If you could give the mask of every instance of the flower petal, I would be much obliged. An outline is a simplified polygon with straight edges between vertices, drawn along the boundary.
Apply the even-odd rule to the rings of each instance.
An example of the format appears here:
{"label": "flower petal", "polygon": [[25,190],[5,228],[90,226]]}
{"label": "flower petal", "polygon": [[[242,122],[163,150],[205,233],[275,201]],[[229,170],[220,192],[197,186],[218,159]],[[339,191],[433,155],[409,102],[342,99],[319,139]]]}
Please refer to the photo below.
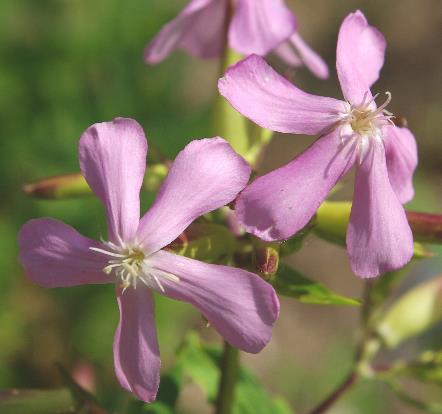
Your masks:
{"label": "flower petal", "polygon": [[264,56],[270,52],[294,33],[297,27],[297,23],[295,17],[292,12],[288,9],[283,0],[238,0],[236,6],[231,23],[229,33],[229,43],[231,47],[240,53],[246,55],[254,53]]}
{"label": "flower petal", "polygon": [[218,85],[221,95],[225,97],[236,110],[262,127],[275,131],[286,133],[307,134],[317,134],[327,131],[337,122],[339,113],[344,111],[343,102],[332,98],[321,97],[308,94],[299,89],[277,73],[260,56],[252,55],[228,69],[224,77],[220,79]]}
{"label": "flower petal", "polygon": [[182,48],[188,51],[193,55],[198,57],[207,58],[215,57],[221,54],[223,43],[223,33],[226,14],[226,2],[218,0],[192,0],[181,12],[177,17],[163,27],[153,40],[149,44],[145,50],[144,56],[147,63],[154,64],[158,63],[163,60],[176,48]]}
{"label": "flower petal", "polygon": [[120,242],[121,239],[127,242],[134,236],[138,225],[139,217],[139,194],[143,180],[146,166],[147,142],[143,131],[140,125],[132,119],[117,118],[110,122],[105,122],[93,125],[86,130],[81,137],[79,145],[79,156],[81,170],[91,188],[104,204],[107,212],[109,238],[115,242]]}
{"label": "flower petal", "polygon": [[353,104],[359,104],[363,101],[365,92],[371,95],[369,90],[373,83],[378,79],[380,71],[383,65],[386,46],[386,42],[383,36],[375,27],[368,25],[366,18],[359,10],[348,15],[344,20],[341,26],[338,38],[337,51],[337,71],[344,97]]}
{"label": "flower petal", "polygon": [[146,402],[152,402],[155,398],[158,390],[160,379],[160,367],[161,363],[156,333],[153,298],[151,291],[140,285],[136,290],[130,287],[122,294],[121,288],[117,288],[117,297],[120,313],[120,320],[114,339],[114,362],[116,374],[122,387],[135,394],[137,398]]}
{"label": "flower petal", "polygon": [[357,275],[363,277],[374,277],[380,274],[400,268],[410,260],[413,254],[413,237],[403,208],[392,188],[388,176],[384,148],[382,142],[373,142],[362,163],[358,168],[355,184],[354,196],[349,225],[347,232],[347,247],[353,272]]}
{"label": "flower petal", "polygon": [[190,303],[199,309],[206,318],[231,345],[247,352],[257,353],[271,340],[272,327],[279,314],[279,302],[273,287],[256,275],[241,269],[225,266],[209,264],[180,256],[164,251],[159,251],[152,256],[152,265],[157,269],[179,277],[178,283],[165,278],[161,280],[167,296]]}
{"label": "flower petal", "polygon": [[208,139],[194,140],[181,151],[176,158],[162,186],[152,207],[141,220],[138,232],[138,239],[143,245],[146,251],[154,252],[169,244],[198,217],[227,204],[232,201],[247,184],[251,172],[249,165],[232,148],[223,138],[210,138]]}
{"label": "flower petal", "polygon": [[327,79],[329,76],[329,72],[328,67],[324,60],[309,46],[299,34],[298,31],[291,36],[290,41],[295,47],[302,61],[307,68],[316,76],[321,79]]}
{"label": "flower petal", "polygon": [[348,140],[345,145],[341,143],[338,131],[333,132],[320,138],[299,156],[286,165],[258,178],[241,193],[236,203],[235,210],[241,224],[247,231],[267,241],[287,239],[303,228],[310,220],[335,183],[352,167],[355,158],[353,141]]}
{"label": "flower petal", "polygon": [[50,288],[71,286],[87,284],[100,284],[112,282],[111,278],[101,271],[108,263],[102,256],[91,251],[89,247],[99,247],[98,243],[81,235],[71,227],[57,220],[42,218],[28,221],[19,232],[20,260],[26,271],[27,276],[34,282],[44,287]]}
{"label": "flower petal", "polygon": [[404,204],[408,202],[414,197],[413,178],[413,174],[418,164],[417,147],[415,139],[413,135],[409,129],[391,126],[387,126],[384,130],[384,141],[389,179],[392,186],[400,202]]}
{"label": "flower petal", "polygon": [[282,43],[276,48],[271,52],[275,55],[287,65],[293,67],[302,67],[303,63],[301,59],[294,49],[293,50],[292,44],[288,41]]}

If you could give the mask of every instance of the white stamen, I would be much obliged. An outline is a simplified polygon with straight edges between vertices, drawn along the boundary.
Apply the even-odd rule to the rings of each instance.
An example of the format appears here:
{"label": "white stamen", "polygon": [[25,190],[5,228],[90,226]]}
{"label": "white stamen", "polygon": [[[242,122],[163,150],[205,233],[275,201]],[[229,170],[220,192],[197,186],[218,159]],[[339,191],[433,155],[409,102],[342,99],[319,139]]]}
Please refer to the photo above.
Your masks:
{"label": "white stamen", "polygon": [[361,102],[357,106],[346,101],[344,110],[340,115],[340,135],[341,143],[345,143],[345,139],[357,139],[358,161],[362,163],[370,147],[372,140],[382,140],[382,128],[386,125],[395,125],[391,119],[395,117],[392,113],[385,109],[391,101],[392,97],[390,92],[386,92],[387,98],[383,104],[376,108],[375,101],[379,94],[375,95],[368,101],[369,91],[365,92]]}
{"label": "white stamen", "polygon": [[139,278],[142,283],[151,289],[157,290],[164,294],[165,290],[161,280],[167,280],[176,283],[180,281],[179,277],[161,270],[152,267],[149,262],[149,258],[145,253],[141,245],[137,243],[129,244],[122,242],[120,246],[110,241],[101,241],[110,250],[94,247],[89,248],[98,253],[111,257],[107,265],[103,268],[103,272],[109,275],[113,274],[120,283],[123,294],[129,286],[136,289]]}

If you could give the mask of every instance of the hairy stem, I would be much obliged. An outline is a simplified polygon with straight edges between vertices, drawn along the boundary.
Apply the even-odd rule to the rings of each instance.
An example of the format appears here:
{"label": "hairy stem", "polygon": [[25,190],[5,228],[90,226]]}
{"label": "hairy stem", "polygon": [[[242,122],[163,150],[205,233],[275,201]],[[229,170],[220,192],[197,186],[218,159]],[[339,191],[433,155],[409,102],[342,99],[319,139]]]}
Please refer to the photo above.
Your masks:
{"label": "hairy stem", "polygon": [[233,347],[226,342],[224,342],[224,350],[221,362],[221,376],[218,391],[215,414],[230,414],[232,411],[236,381],[238,376],[239,362],[239,350]]}
{"label": "hairy stem", "polygon": [[357,373],[353,370],[336,389],[325,399],[316,407],[309,414],[321,414],[326,412],[344,393],[349,390],[352,385],[356,382],[357,378]]}

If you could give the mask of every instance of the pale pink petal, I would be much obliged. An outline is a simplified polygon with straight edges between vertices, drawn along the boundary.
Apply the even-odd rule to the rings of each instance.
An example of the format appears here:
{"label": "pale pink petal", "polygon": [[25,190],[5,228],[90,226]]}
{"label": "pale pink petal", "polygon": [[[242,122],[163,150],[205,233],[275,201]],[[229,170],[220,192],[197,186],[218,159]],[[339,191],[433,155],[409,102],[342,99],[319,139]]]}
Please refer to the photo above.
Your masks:
{"label": "pale pink petal", "polygon": [[122,239],[128,242],[134,237],[139,221],[139,194],[143,180],[146,165],[147,143],[143,130],[137,122],[131,119],[117,118],[110,122],[106,122],[95,124],[88,128],[81,137],[79,145],[79,156],[81,170],[91,188],[104,204],[107,212],[109,239],[117,243]]}
{"label": "pale pink petal", "polygon": [[27,276],[34,282],[44,287],[51,288],[73,286],[87,284],[100,284],[112,282],[111,278],[101,270],[107,265],[106,259],[101,255],[91,251],[89,247],[100,247],[98,243],[81,235],[71,227],[57,220],[43,218],[28,221],[21,229],[18,238],[20,249],[19,258],[26,271]]}
{"label": "pale pink petal", "polygon": [[304,93],[275,71],[260,56],[252,55],[228,69],[224,77],[220,79],[218,84],[221,95],[225,97],[236,110],[262,127],[275,131],[287,133],[295,133],[316,134],[328,131],[338,120],[338,114],[344,110],[344,102],[331,98],[321,97]]}
{"label": "pale pink petal", "polygon": [[234,200],[238,193],[246,186],[251,172],[248,164],[232,148],[228,142],[221,138],[210,138],[208,139],[194,140],[181,151],[176,158],[162,186],[152,207],[141,220],[138,232],[138,239],[143,245],[146,251],[154,252],[169,244],[198,217],[223,206]]}
{"label": "pale pink petal", "polygon": [[355,157],[355,147],[351,140],[346,141],[346,144],[342,144],[338,132],[334,131],[318,140],[304,152],[286,165],[258,178],[241,193],[235,205],[235,211],[242,226],[249,232],[267,241],[287,239],[303,228],[310,220],[331,189],[336,183],[353,165]]}
{"label": "pale pink petal", "polygon": [[174,49],[181,48],[186,50],[195,56],[205,58],[215,57],[221,54],[223,43],[223,32],[225,23],[227,2],[224,0],[192,0],[181,12],[176,18],[164,26],[161,30],[145,49],[144,56],[147,63],[154,64],[164,60]]}
{"label": "pale pink petal", "polygon": [[188,302],[198,308],[213,327],[233,346],[248,352],[257,353],[271,340],[272,327],[279,314],[279,302],[273,287],[256,275],[241,269],[225,266],[209,264],[180,256],[165,251],[161,251],[154,254],[151,259],[155,269],[177,276],[180,281],[173,281],[163,276],[161,280],[166,295],[172,298]]}
{"label": "pale pink petal", "polygon": [[408,202],[414,197],[413,178],[413,174],[418,164],[417,147],[415,139],[413,135],[409,129],[392,126],[388,126],[384,128],[384,141],[389,179],[392,186],[400,202],[404,204]]}
{"label": "pale pink petal", "polygon": [[353,272],[357,275],[365,278],[378,276],[383,273],[401,268],[410,260],[413,254],[413,237],[402,205],[393,191],[388,176],[383,143],[373,141],[370,149],[357,171],[353,203],[347,235],[347,247]]}
{"label": "pale pink petal", "polygon": [[122,293],[121,289],[117,287],[117,297],[120,313],[120,321],[115,334],[114,343],[114,362],[116,374],[122,387],[135,394],[137,398],[146,402],[152,402],[155,398],[158,390],[160,379],[160,356],[156,333],[153,298],[150,290],[140,284],[136,289],[130,287]]}
{"label": "pale pink petal", "polygon": [[231,47],[240,53],[246,55],[254,53],[260,55],[265,55],[269,53],[281,43],[289,38],[295,31],[297,27],[297,23],[295,17],[292,12],[288,9],[283,0],[237,0],[235,9],[231,23],[229,33],[229,43]]}
{"label": "pale pink petal", "polygon": [[307,68],[316,76],[321,79],[325,79],[329,77],[329,72],[328,67],[324,60],[309,46],[299,34],[298,31],[291,36],[290,40],[295,47],[302,61]]}
{"label": "pale pink petal", "polygon": [[275,55],[287,65],[293,67],[300,67],[304,65],[301,59],[294,49],[289,41],[286,41],[281,44],[271,52]]}
{"label": "pale pink petal", "polygon": [[378,79],[380,71],[383,65],[386,46],[386,42],[383,36],[377,29],[372,26],[368,25],[366,18],[359,10],[348,15],[344,20],[341,26],[338,38],[337,51],[337,71],[344,97],[353,104],[357,105],[362,102],[366,93],[367,97],[371,97],[370,88],[374,82]]}

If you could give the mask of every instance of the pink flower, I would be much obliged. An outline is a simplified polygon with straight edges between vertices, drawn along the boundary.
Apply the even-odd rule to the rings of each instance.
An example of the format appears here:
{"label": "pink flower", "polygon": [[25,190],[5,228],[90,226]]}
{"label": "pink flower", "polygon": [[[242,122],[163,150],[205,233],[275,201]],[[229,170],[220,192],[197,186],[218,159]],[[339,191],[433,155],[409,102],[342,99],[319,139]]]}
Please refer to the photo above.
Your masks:
{"label": "pink flower", "polygon": [[[297,22],[295,17],[282,0],[236,0],[233,13],[228,31],[228,43],[231,48],[245,56],[253,53],[264,56],[273,51],[289,65],[297,67],[306,65],[311,72],[320,78],[328,78],[328,68],[324,61],[306,44],[297,31]],[[188,4],[176,18],[164,26],[155,38],[145,49],[145,59],[147,63],[155,64],[165,59],[174,49],[181,48],[198,57],[209,58],[220,56],[224,46],[224,40],[230,0],[191,0]]]}
{"label": "pink flower", "polygon": [[236,205],[236,211],[240,221],[247,230],[265,240],[278,240],[287,239],[307,224],[332,187],[356,164],[356,178],[353,205],[347,235],[347,248],[354,273],[363,277],[372,277],[403,266],[411,259],[413,252],[413,238],[402,205],[413,197],[412,176],[417,164],[417,152],[414,137],[408,129],[395,127],[391,121],[392,114],[385,109],[392,96],[388,91],[386,101],[378,108],[369,88],[378,78],[384,59],[386,43],[381,33],[368,24],[363,14],[358,11],[347,16],[340,29],[337,47],[337,70],[345,101],[306,94],[277,74],[259,56],[251,56],[231,68],[219,82],[220,93],[241,113],[263,127],[284,133],[305,134],[322,134],[320,138],[304,152],[286,165],[254,181],[240,196]]}
{"label": "pink flower", "polygon": [[244,160],[236,154],[225,140],[218,138],[195,140],[179,153],[166,178],[151,209],[140,219],[139,194],[146,166],[147,143],[142,128],[135,120],[119,118],[113,121],[93,125],[84,132],[79,143],[80,167],[87,181],[106,208],[109,233],[109,241],[96,242],[81,235],[69,226],[53,219],[36,219],[24,224],[19,236],[20,259],[32,281],[49,288],[88,284],[116,283],[116,292],[120,313],[120,322],[114,339],[114,359],[116,374],[122,386],[146,402],[154,400],[159,386],[160,360],[154,320],[153,291],[175,299],[189,302],[198,308],[207,319],[230,344],[248,352],[257,353],[270,341],[272,326],[278,316],[279,303],[273,288],[259,277],[249,272],[231,267],[209,264],[179,256],[162,249],[170,243],[195,219],[232,201],[248,182],[250,169]]}

